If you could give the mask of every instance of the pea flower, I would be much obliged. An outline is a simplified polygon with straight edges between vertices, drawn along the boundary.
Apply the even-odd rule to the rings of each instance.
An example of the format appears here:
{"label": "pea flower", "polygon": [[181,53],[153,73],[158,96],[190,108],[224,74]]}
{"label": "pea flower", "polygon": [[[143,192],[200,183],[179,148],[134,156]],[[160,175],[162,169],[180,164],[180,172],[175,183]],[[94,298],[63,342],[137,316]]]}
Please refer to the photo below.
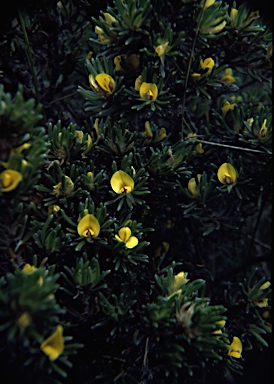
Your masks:
{"label": "pea flower", "polygon": [[206,70],[207,68],[207,74],[210,74],[211,73],[213,68],[215,64],[214,60],[211,58],[206,58],[203,62],[202,58],[200,61],[200,65],[203,70]]}
{"label": "pea flower", "polygon": [[114,79],[109,75],[105,73],[100,73],[95,76],[95,80],[98,84],[100,88],[106,92],[107,94],[111,94],[115,91],[116,83]]}
{"label": "pea flower", "polygon": [[228,355],[235,358],[241,358],[242,350],[242,343],[240,339],[238,337],[234,336],[233,339],[233,341],[229,347]]}
{"label": "pea flower", "polygon": [[95,32],[98,36],[98,40],[103,43],[106,44],[107,44],[111,43],[111,39],[107,36],[103,29],[97,26],[95,28]]}
{"label": "pea flower", "polygon": [[259,131],[258,138],[262,141],[264,141],[266,137],[268,132],[268,128],[266,127],[267,119],[264,119],[263,123]]}
{"label": "pea flower", "polygon": [[[195,198],[199,196],[200,194],[200,192],[197,185],[196,180],[195,178],[191,178],[188,183],[188,190],[193,197]],[[198,174],[197,177],[199,183],[201,176],[201,174]]]}
{"label": "pea flower", "polygon": [[224,74],[221,79],[222,82],[225,83],[233,83],[237,81],[235,77],[233,75],[233,70],[230,68],[226,68],[224,72]]}
{"label": "pea flower", "polygon": [[103,13],[104,16],[107,23],[107,25],[108,23],[111,27],[113,23],[117,23],[117,21],[113,16],[108,13]]}
{"label": "pea flower", "polygon": [[141,98],[148,100],[152,100],[152,101],[156,100],[156,99],[158,95],[158,89],[157,85],[153,83],[149,83],[143,82],[140,87],[139,91]]}
{"label": "pea flower", "polygon": [[9,192],[15,189],[19,184],[23,178],[22,174],[19,172],[11,169],[7,169],[0,173],[0,191],[5,192]]}
{"label": "pea flower", "polygon": [[[253,301],[255,305],[261,308],[267,307],[268,305],[268,298],[261,298],[263,299],[253,300]],[[270,287],[271,283],[268,281],[265,282],[265,283],[261,285],[258,292],[258,297],[261,293],[261,292],[269,287]]]}
{"label": "pea flower", "polygon": [[90,214],[86,214],[79,222],[77,227],[77,231],[80,236],[85,237],[91,238],[92,237],[94,238],[98,236],[100,232],[100,225],[98,221],[94,215]]}
{"label": "pea flower", "polygon": [[91,135],[88,134],[88,141],[86,145],[86,147],[81,156],[83,157],[81,158],[86,158],[87,153],[91,150],[93,143]]}
{"label": "pea flower", "polygon": [[208,8],[214,4],[215,2],[215,0],[206,0],[205,4],[204,5],[204,9]]}
{"label": "pea flower", "polygon": [[178,291],[179,287],[183,284],[188,282],[190,280],[186,278],[186,273],[182,271],[175,275],[173,280],[172,287],[172,292],[174,292]]}
{"label": "pea flower", "polygon": [[234,167],[229,163],[223,163],[219,168],[217,174],[218,179],[222,184],[231,185],[236,183],[237,175],[237,173]]}
{"label": "pea flower", "polygon": [[77,130],[75,132],[76,138],[79,143],[82,143],[84,134],[83,131]]}
{"label": "pea flower", "polygon": [[149,121],[146,121],[145,124],[145,131],[141,134],[144,136],[149,140],[151,140],[153,136],[153,134],[151,130]]}
{"label": "pea flower", "polygon": [[54,333],[46,339],[44,340],[40,346],[40,348],[43,352],[43,353],[47,355],[51,361],[55,360],[62,354],[64,350],[64,346],[63,329],[62,325],[58,325]]}
{"label": "pea flower", "polygon": [[238,14],[238,10],[235,8],[231,8],[230,17],[231,25],[234,29],[236,27],[236,23]]}
{"label": "pea flower", "polygon": [[229,110],[234,110],[236,104],[234,103],[231,104],[229,101],[225,101],[225,103],[223,105],[222,110],[222,114],[225,116]]}
{"label": "pea flower", "polygon": [[121,170],[120,170],[116,172],[115,172],[112,177],[110,181],[111,186],[114,192],[118,194],[126,193],[124,194],[126,194],[131,192],[134,188],[134,180],[125,172]]}
{"label": "pea flower", "polygon": [[168,47],[169,43],[167,40],[165,43],[164,41],[164,43],[160,45],[155,48],[155,52],[157,53],[159,57],[164,56],[170,49],[170,47]]}
{"label": "pea flower", "polygon": [[161,141],[166,138],[167,134],[166,135],[166,130],[163,126],[156,134],[156,136],[153,142],[156,143],[160,141]]}
{"label": "pea flower", "polygon": [[115,238],[120,242],[124,242],[126,247],[130,249],[134,248],[138,243],[138,238],[134,236],[131,236],[131,229],[128,227],[122,227],[118,232],[118,236],[116,233]]}
{"label": "pea flower", "polygon": [[224,21],[223,22],[219,24],[216,26],[209,28],[207,31],[208,34],[216,34],[220,32],[225,26],[227,23],[228,22]]}
{"label": "pea flower", "polygon": [[27,312],[23,312],[17,320],[17,324],[18,324],[21,331],[22,331],[26,328],[31,324],[31,319],[32,321],[31,315]]}

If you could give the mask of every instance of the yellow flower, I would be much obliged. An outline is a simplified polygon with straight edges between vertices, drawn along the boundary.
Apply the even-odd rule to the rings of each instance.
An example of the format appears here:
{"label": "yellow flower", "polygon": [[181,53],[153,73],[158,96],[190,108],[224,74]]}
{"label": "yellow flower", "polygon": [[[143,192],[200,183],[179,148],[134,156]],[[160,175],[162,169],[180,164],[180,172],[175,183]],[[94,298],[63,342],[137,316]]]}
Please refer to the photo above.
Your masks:
{"label": "yellow flower", "polygon": [[[28,262],[27,264],[25,264],[22,270],[22,272],[26,274],[30,274],[36,270],[38,269],[38,268],[34,266],[29,264]],[[43,278],[41,275],[38,280],[38,284],[41,286],[43,283]]]}
{"label": "yellow flower", "polygon": [[40,346],[40,348],[43,352],[43,353],[47,355],[51,361],[55,360],[63,353],[64,349],[63,326],[59,325],[58,325],[55,332],[45,340],[44,340]]}
{"label": "yellow flower", "polygon": [[220,32],[225,26],[227,23],[228,22],[224,21],[218,25],[214,27],[209,28],[207,31],[208,34],[216,34]]}
{"label": "yellow flower", "polygon": [[198,78],[202,75],[199,73],[194,73],[190,75],[194,78]]}
{"label": "yellow flower", "polygon": [[56,205],[52,205],[48,206],[48,216],[54,213],[56,213],[61,209],[60,206]]}
{"label": "yellow flower", "polygon": [[155,48],[155,52],[157,53],[159,57],[163,56],[170,50],[169,46],[168,48],[169,42],[168,41],[164,42],[164,43],[160,45]]}
{"label": "yellow flower", "polygon": [[153,136],[153,134],[151,130],[149,121],[146,121],[145,124],[145,131],[141,134],[146,137],[147,137],[148,140],[151,140]]}
{"label": "yellow flower", "polygon": [[115,172],[112,177],[110,182],[111,184],[112,190],[118,194],[126,193],[126,194],[131,192],[134,188],[134,180],[125,172],[121,170],[120,170],[116,172]]}
{"label": "yellow flower", "polygon": [[[194,198],[198,197],[200,194],[200,192],[197,186],[196,180],[195,178],[191,178],[188,183],[188,190]],[[201,176],[199,173],[197,176],[198,181],[200,181]]]}
{"label": "yellow flower", "polygon": [[172,292],[176,292],[182,284],[184,284],[188,282],[190,280],[186,278],[186,274],[185,272],[181,272],[177,274],[174,277],[172,285]]}
{"label": "yellow flower", "polygon": [[111,27],[113,23],[117,23],[117,20],[112,16],[108,13],[103,13],[104,16],[107,23],[107,25],[108,23]]}
{"label": "yellow flower", "polygon": [[100,90],[100,89],[95,80],[95,77],[91,74],[90,73],[89,78],[90,87],[96,91],[97,92],[101,91]]}
{"label": "yellow flower", "polygon": [[131,236],[131,229],[128,227],[122,227],[118,232],[118,236],[116,233],[115,238],[120,242],[124,242],[126,247],[130,249],[135,247],[138,243],[138,238],[134,236]]}
{"label": "yellow flower", "polygon": [[80,236],[85,237],[94,237],[94,238],[98,236],[100,232],[100,225],[98,221],[94,215],[90,214],[86,214],[79,222],[77,227],[77,231]]}
{"label": "yellow flower", "polygon": [[210,74],[211,73],[213,68],[215,64],[214,60],[211,58],[206,58],[203,62],[202,58],[200,61],[200,65],[203,70],[207,69],[207,74]]}
{"label": "yellow flower", "polygon": [[224,117],[229,110],[234,110],[234,108],[236,104],[234,103],[231,104],[229,101],[225,101],[225,103],[223,104],[222,111],[222,115],[223,113]]}
{"label": "yellow flower", "polygon": [[77,130],[75,132],[76,137],[78,142],[82,143],[84,134],[83,131]]}
{"label": "yellow flower", "polygon": [[22,151],[31,147],[31,144],[29,143],[25,143],[20,146],[15,148],[14,147],[11,151],[11,154],[20,154]]}
{"label": "yellow flower", "polygon": [[222,82],[225,83],[232,83],[236,82],[236,78],[233,76],[233,72],[231,68],[226,68],[228,69],[225,69],[223,77],[221,79]]}
{"label": "yellow flower", "polygon": [[98,36],[98,40],[105,44],[107,44],[111,42],[111,40],[105,33],[103,29],[97,26],[95,28],[95,32]]}
{"label": "yellow flower", "polygon": [[[219,320],[221,321],[217,321],[216,324],[220,324],[222,329],[225,325],[226,321],[224,320]],[[222,332],[222,330],[220,329],[215,330],[213,333],[216,334],[221,334]]]}
{"label": "yellow flower", "polygon": [[223,184],[231,185],[236,183],[237,175],[235,168],[229,163],[223,163],[219,168],[217,174],[218,180]]}
{"label": "yellow flower", "polygon": [[100,73],[95,76],[95,79],[101,89],[105,91],[106,93],[111,94],[115,91],[116,83],[114,79],[109,75],[105,73]]}
{"label": "yellow flower", "polygon": [[233,339],[233,341],[229,347],[228,355],[235,358],[241,358],[242,350],[242,343],[240,339],[238,337],[234,336]]}
{"label": "yellow flower", "polygon": [[83,157],[81,158],[86,158],[86,154],[91,150],[93,143],[91,135],[88,134],[88,141],[86,147],[81,156]]}
{"label": "yellow flower", "polygon": [[[264,298],[257,300],[253,300],[254,304],[259,307],[261,308],[269,306],[268,305],[268,298]],[[261,292],[262,291],[270,287],[271,285],[272,284],[268,281],[265,282],[265,283],[261,285],[258,292],[257,297],[260,296]]]}
{"label": "yellow flower", "polygon": [[122,55],[119,55],[114,58],[115,70],[118,71],[123,71],[123,68],[121,67]]}
{"label": "yellow flower", "polygon": [[156,143],[164,139],[164,137],[165,139],[167,135],[166,134],[166,130],[163,126],[156,134],[156,136],[154,140],[154,143]]}
{"label": "yellow flower", "polygon": [[142,83],[143,83],[142,76],[141,74],[135,81],[135,90],[138,91],[139,91]]}
{"label": "yellow flower", "polygon": [[22,174],[19,172],[11,169],[7,169],[0,173],[0,191],[5,192],[9,192],[15,189],[19,184],[23,178]]}
{"label": "yellow flower", "polygon": [[157,85],[153,83],[149,83],[143,82],[140,87],[139,91],[141,98],[148,100],[156,100],[156,99],[158,95],[158,89]]}
{"label": "yellow flower", "polygon": [[74,184],[70,178],[71,177],[65,176],[65,188],[66,189],[62,190],[62,182],[60,182],[56,185],[53,188],[53,192],[51,192],[57,196],[64,195],[70,195],[74,188]]}

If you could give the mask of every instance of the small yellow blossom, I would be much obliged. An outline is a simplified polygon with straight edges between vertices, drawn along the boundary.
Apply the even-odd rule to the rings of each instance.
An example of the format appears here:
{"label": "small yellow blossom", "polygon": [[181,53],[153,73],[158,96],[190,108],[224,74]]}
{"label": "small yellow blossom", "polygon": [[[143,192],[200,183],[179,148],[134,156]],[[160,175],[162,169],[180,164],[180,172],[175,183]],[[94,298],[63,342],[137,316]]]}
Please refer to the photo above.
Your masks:
{"label": "small yellow blossom", "polygon": [[60,182],[56,185],[53,187],[53,191],[52,194],[55,194],[57,197],[63,195],[67,195],[67,196],[71,194],[74,188],[74,184],[69,176],[65,176],[65,182],[64,191],[62,188],[62,182]]}
{"label": "small yellow blossom", "polygon": [[121,65],[122,57],[122,55],[119,55],[115,57],[114,60],[115,70],[118,71],[123,71],[123,69]]}
{"label": "small yellow blossom", "polygon": [[111,27],[113,23],[117,23],[117,21],[113,16],[108,13],[103,13],[104,16],[107,23],[107,25],[108,23]]}
{"label": "small yellow blossom", "polygon": [[90,214],[86,214],[79,222],[77,227],[77,231],[79,235],[83,237],[94,238],[98,236],[100,232],[100,225],[97,219],[94,215]]}
{"label": "small yellow blossom", "polygon": [[115,238],[120,242],[124,242],[126,247],[130,249],[135,247],[138,243],[138,238],[134,236],[131,236],[131,229],[128,227],[122,227],[118,232],[118,236],[116,233]]}
{"label": "small yellow blossom", "polygon": [[242,343],[240,339],[238,337],[234,336],[233,339],[233,341],[229,347],[228,355],[235,358],[241,358],[242,354]]}
{"label": "small yellow blossom", "polygon": [[56,205],[52,205],[48,206],[48,216],[54,213],[56,213],[61,209],[60,206]]}
{"label": "small yellow blossom", "polygon": [[233,70],[230,68],[226,68],[228,69],[225,69],[223,77],[221,79],[222,82],[225,83],[233,83],[237,81],[235,77],[233,75]]}
{"label": "small yellow blossom", "polygon": [[190,75],[194,78],[198,78],[201,77],[201,74],[199,73],[194,73]]}
{"label": "small yellow blossom", "polygon": [[163,126],[156,134],[155,138],[153,142],[156,143],[161,141],[166,138],[167,134],[166,135],[166,130]]}
{"label": "small yellow blossom", "polygon": [[97,93],[98,91],[99,93],[100,89],[98,85],[95,80],[95,78],[91,73],[89,76],[89,81],[90,87],[96,91]]}
{"label": "small yellow blossom", "polygon": [[45,340],[44,340],[40,346],[40,348],[43,352],[43,353],[47,355],[51,361],[55,360],[63,353],[64,349],[63,326],[59,325],[58,325],[54,333]]}
{"label": "small yellow blossom", "polygon": [[[199,196],[200,194],[200,192],[197,185],[196,180],[195,178],[191,178],[188,183],[188,190],[193,197],[195,198]],[[201,176],[201,174],[198,174],[197,177],[199,183]]]}
{"label": "small yellow blossom", "polygon": [[206,70],[207,68],[207,74],[210,74],[212,71],[215,64],[214,60],[211,58],[206,58],[203,62],[202,58],[200,61],[200,65],[203,70]]}
{"label": "small yellow blossom", "polygon": [[115,91],[116,83],[114,79],[109,75],[105,73],[100,73],[95,76],[95,80],[98,84],[100,88],[106,92],[107,94],[111,94]]}
{"label": "small yellow blossom", "polygon": [[155,48],[155,52],[157,53],[159,57],[166,55],[170,49],[169,44],[169,42],[167,41],[165,42],[164,43],[160,45]]}
{"label": "small yellow blossom", "polygon": [[139,91],[141,98],[148,100],[152,100],[152,101],[156,100],[156,99],[158,95],[158,89],[157,85],[153,83],[149,83],[143,82],[140,87]]}
{"label": "small yellow blossom", "polygon": [[149,140],[151,140],[153,136],[153,134],[151,130],[149,121],[146,121],[145,124],[145,131],[141,134],[144,136]]}
{"label": "small yellow blossom", "polygon": [[229,110],[234,110],[236,104],[234,103],[231,104],[229,101],[225,101],[222,108],[222,114],[225,116]]}
{"label": "small yellow blossom", "polygon": [[20,146],[12,149],[11,152],[12,156],[14,154],[20,154],[23,150],[28,149],[32,146],[31,145],[30,143],[25,143]]}
{"label": "small yellow blossom", "polygon": [[81,158],[86,158],[86,154],[91,150],[93,143],[91,135],[88,134],[88,141],[86,147],[81,156],[83,157]]}
{"label": "small yellow blossom", "polygon": [[11,169],[7,169],[0,173],[0,191],[3,192],[9,192],[15,189],[19,184],[23,178],[22,174],[19,172]]}
{"label": "small yellow blossom", "polygon": [[254,118],[252,117],[248,119],[247,118],[247,122],[250,127],[252,127],[254,120]]}
{"label": "small yellow blossom", "polygon": [[[253,303],[257,306],[261,308],[267,307],[268,305],[268,298],[263,298],[261,299],[253,300]],[[272,284],[268,281],[265,282],[265,283],[261,285],[258,292],[258,296],[260,296],[261,292],[262,291],[270,287],[271,285]]]}
{"label": "small yellow blossom", "polygon": [[231,185],[236,183],[237,178],[237,174],[235,168],[229,163],[223,163],[219,168],[217,174],[218,179],[222,184]]}
{"label": "small yellow blossom", "polygon": [[94,128],[96,132],[97,137],[97,141],[100,139],[101,135],[100,136],[99,122],[99,118],[96,118],[94,124]]}
{"label": "small yellow blossom", "polygon": [[112,188],[115,193],[120,194],[124,193],[126,194],[131,192],[134,188],[134,180],[125,172],[121,170],[115,172],[111,178],[110,182]]}
{"label": "small yellow blossom", "polygon": [[182,284],[185,284],[190,280],[186,278],[186,273],[182,271],[175,275],[173,281],[171,289],[172,289],[172,293],[173,292],[179,291],[178,290]]}
{"label": "small yellow blossom", "polygon": [[216,34],[222,31],[226,25],[227,23],[228,22],[224,21],[218,25],[214,27],[209,28],[207,31],[208,34]]}
{"label": "small yellow blossom", "polygon": [[107,44],[111,43],[111,39],[107,36],[103,29],[97,26],[95,28],[95,32],[98,36],[98,40],[103,43],[106,44]]}

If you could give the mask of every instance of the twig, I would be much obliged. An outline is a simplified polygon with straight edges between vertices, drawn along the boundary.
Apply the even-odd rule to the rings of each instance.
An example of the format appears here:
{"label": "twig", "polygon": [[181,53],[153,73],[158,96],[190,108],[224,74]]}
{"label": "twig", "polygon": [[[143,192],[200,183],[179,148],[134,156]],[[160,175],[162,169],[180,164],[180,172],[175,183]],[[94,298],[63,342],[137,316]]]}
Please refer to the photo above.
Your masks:
{"label": "twig", "polygon": [[39,102],[39,94],[38,90],[37,81],[35,73],[34,68],[32,57],[32,53],[31,53],[29,41],[27,33],[25,26],[24,20],[21,12],[19,8],[18,11],[18,15],[19,19],[22,29],[26,45],[26,48],[27,56],[31,72],[32,75],[35,92],[35,94],[37,105]]}

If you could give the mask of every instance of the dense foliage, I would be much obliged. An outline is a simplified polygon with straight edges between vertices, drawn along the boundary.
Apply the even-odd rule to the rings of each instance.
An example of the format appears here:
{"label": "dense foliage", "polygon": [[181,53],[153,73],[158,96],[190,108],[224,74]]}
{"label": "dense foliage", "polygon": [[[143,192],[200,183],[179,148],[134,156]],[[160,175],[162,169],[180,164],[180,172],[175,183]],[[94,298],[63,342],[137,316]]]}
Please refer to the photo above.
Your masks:
{"label": "dense foliage", "polygon": [[248,5],[211,0],[116,0],[110,1],[64,0],[44,2],[40,8],[31,0],[7,20],[1,37],[0,76],[0,215],[0,365],[9,382],[20,374],[20,382],[47,383],[154,383],[244,383],[252,364],[258,371],[263,360],[269,356],[271,327],[271,278],[270,265],[271,243],[272,102],[271,97],[272,33],[258,12],[250,9]]}

